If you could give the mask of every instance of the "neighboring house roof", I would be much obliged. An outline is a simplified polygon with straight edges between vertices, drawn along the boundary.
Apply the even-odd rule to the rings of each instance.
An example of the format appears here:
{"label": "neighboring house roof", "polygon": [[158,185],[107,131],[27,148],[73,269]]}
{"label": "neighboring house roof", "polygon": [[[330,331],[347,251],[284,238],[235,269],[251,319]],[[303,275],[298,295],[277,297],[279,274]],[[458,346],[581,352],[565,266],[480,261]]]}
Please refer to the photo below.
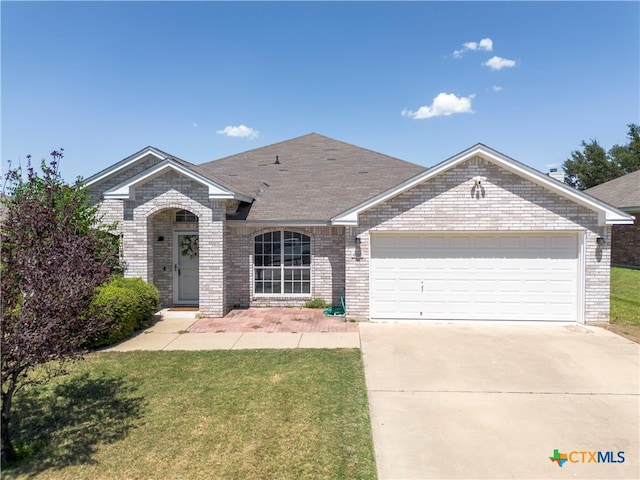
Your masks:
{"label": "neighboring house roof", "polygon": [[351,208],[332,218],[332,223],[336,225],[357,225],[359,214],[387,200],[396,196],[421,183],[433,178],[454,167],[474,157],[479,156],[532,182],[599,213],[600,224],[628,224],[633,223],[633,217],[597,199],[583,193],[503,154],[482,144],[477,144],[460,153],[411,178],[392,188],[387,190],[364,202]]}
{"label": "neighboring house roof", "polygon": [[218,179],[231,190],[241,191],[256,198],[243,219],[249,222],[291,222],[328,223],[330,219],[354,205],[359,204],[425,170],[422,166],[326,137],[314,133],[206,163],[192,168],[195,172]]}
{"label": "neighboring house roof", "polygon": [[615,179],[585,190],[586,193],[598,199],[616,207],[624,211],[633,212],[640,212],[640,170],[636,171]]}

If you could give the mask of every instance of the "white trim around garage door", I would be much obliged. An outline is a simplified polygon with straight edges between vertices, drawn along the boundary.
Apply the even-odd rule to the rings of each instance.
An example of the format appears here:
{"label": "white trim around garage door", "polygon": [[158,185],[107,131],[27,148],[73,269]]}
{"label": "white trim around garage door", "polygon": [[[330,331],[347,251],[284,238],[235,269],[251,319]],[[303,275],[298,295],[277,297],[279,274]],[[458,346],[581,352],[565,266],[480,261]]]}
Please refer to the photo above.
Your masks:
{"label": "white trim around garage door", "polygon": [[562,232],[556,231],[520,232],[371,232],[370,293],[370,318],[375,321],[421,320],[432,321],[541,321],[571,323],[584,323],[584,233],[577,231]]}

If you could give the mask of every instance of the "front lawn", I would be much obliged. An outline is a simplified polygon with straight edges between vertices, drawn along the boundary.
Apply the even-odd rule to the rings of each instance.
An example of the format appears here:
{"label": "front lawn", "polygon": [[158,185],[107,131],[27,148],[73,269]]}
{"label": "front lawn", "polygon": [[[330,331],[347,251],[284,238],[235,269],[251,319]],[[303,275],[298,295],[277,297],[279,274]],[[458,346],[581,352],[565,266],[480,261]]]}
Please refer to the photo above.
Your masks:
{"label": "front lawn", "polygon": [[640,343],[640,270],[620,267],[611,267],[611,287],[610,324],[608,329],[633,340]]}
{"label": "front lawn", "polygon": [[2,478],[77,479],[266,479],[374,479],[376,475],[363,367],[360,350],[298,350],[275,350],[100,353],[72,366],[70,374],[41,387],[25,389],[15,397],[14,438],[20,449],[20,462],[9,467],[3,465]]}

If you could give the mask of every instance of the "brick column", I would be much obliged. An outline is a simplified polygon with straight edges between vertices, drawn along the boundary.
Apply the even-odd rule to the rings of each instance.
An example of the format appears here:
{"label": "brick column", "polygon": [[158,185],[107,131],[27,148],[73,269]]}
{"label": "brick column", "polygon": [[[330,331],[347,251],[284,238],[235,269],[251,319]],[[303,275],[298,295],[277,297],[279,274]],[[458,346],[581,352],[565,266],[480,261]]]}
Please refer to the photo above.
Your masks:
{"label": "brick column", "polygon": [[126,277],[141,277],[144,281],[149,281],[148,273],[147,248],[147,219],[145,217],[136,221],[125,221],[122,226],[123,236],[123,255],[126,267],[125,274]]}
{"label": "brick column", "polygon": [[[345,295],[349,317],[354,317],[369,318],[370,313],[369,306],[369,275],[370,253],[370,236],[368,231],[363,233],[361,228],[357,227],[347,227],[345,230]],[[360,239],[360,244],[356,246],[355,239],[357,235]]]}
{"label": "brick column", "polygon": [[199,305],[200,313],[209,316],[222,317],[225,313],[224,263],[225,220],[226,216],[225,204],[221,202],[212,201],[210,213],[206,218],[200,217],[199,222],[199,249],[200,253],[199,264],[199,294],[200,298]]}

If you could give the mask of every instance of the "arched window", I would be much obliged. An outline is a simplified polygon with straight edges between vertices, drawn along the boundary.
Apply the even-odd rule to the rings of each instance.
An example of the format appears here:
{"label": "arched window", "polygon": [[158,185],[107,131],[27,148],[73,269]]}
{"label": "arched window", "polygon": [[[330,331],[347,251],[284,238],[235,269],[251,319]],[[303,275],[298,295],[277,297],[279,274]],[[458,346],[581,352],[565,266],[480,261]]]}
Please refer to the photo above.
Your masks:
{"label": "arched window", "polygon": [[254,248],[254,293],[258,295],[303,295],[311,293],[311,244],[309,236],[295,232],[283,230],[264,233],[255,237]]}
{"label": "arched window", "polygon": [[187,210],[177,210],[175,216],[175,222],[178,223],[197,223],[198,221],[198,217],[194,214],[190,212]]}

